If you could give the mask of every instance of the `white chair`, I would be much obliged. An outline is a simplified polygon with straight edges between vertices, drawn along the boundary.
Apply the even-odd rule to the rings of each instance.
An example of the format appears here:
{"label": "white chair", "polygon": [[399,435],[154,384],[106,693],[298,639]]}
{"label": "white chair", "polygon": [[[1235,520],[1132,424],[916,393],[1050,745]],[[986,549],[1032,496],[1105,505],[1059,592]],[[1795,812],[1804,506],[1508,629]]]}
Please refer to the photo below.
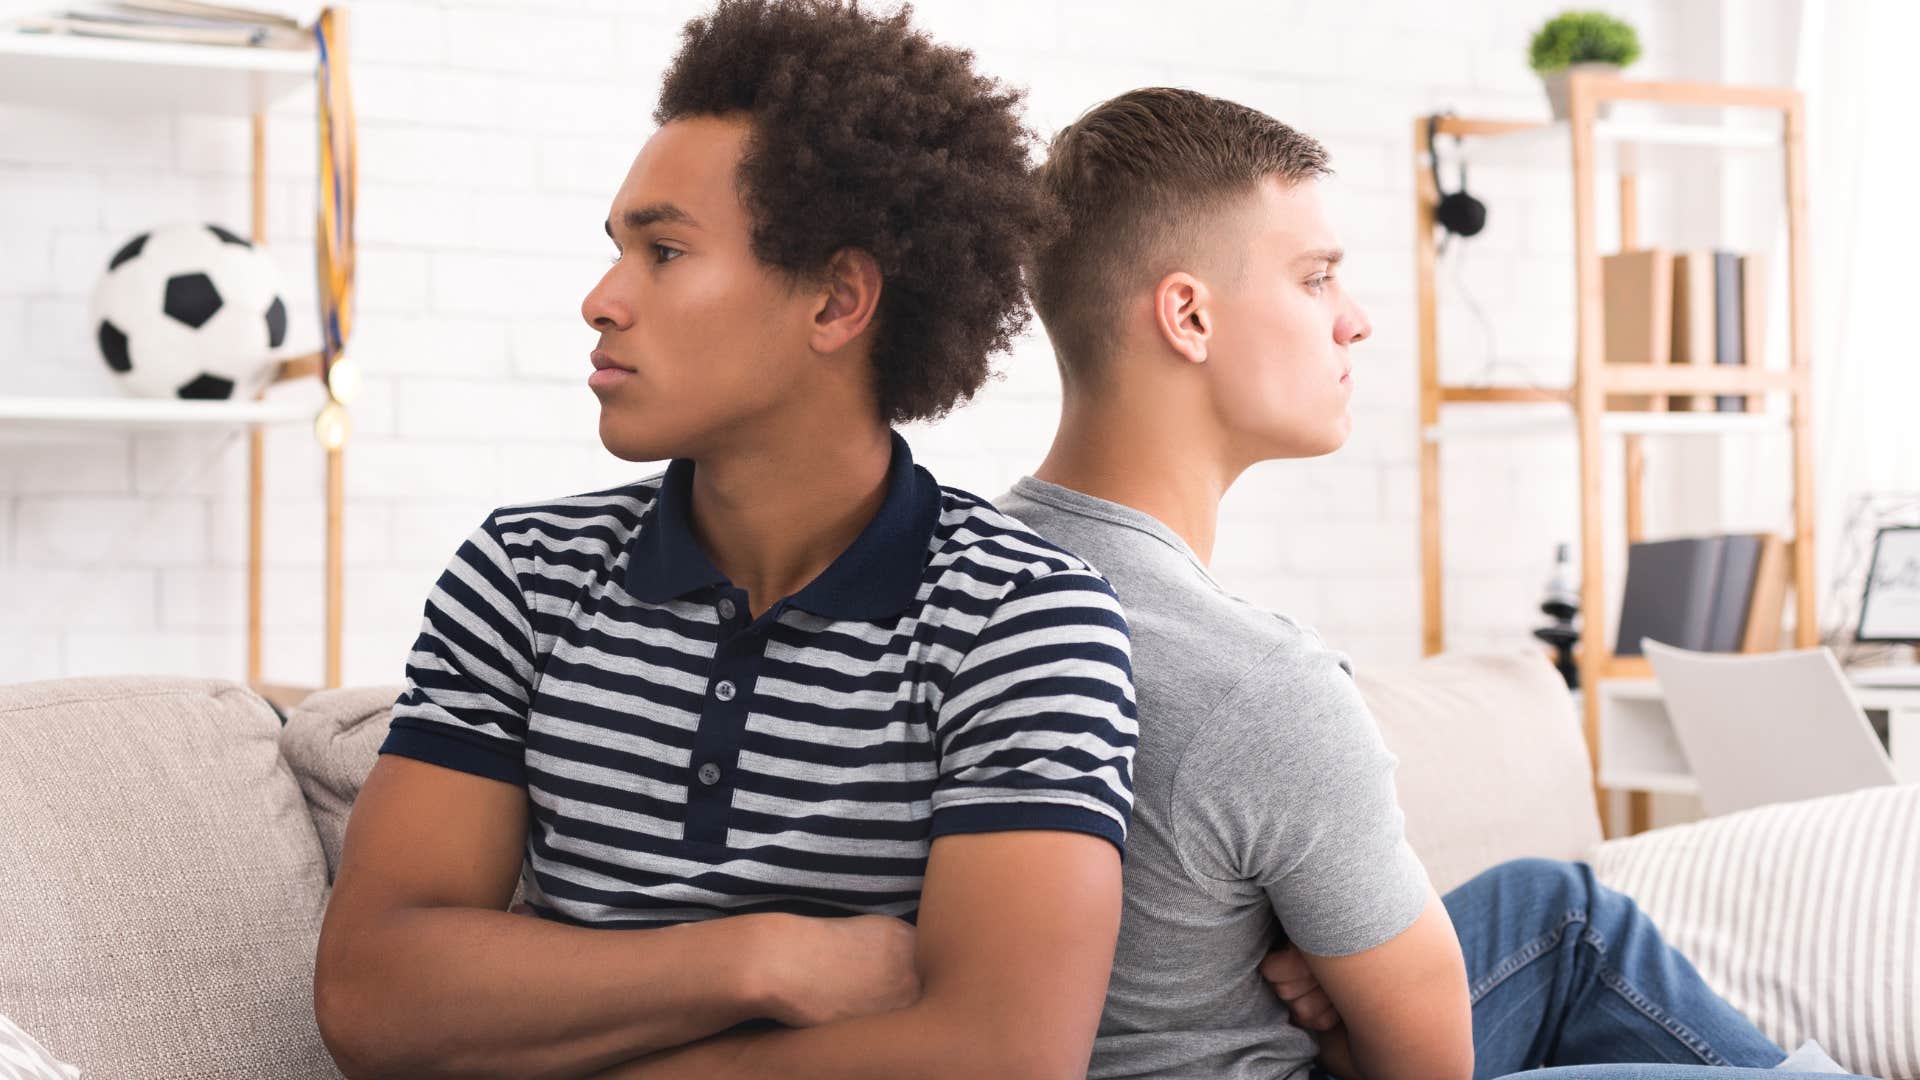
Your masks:
{"label": "white chair", "polygon": [[1760,805],[1800,800],[1897,782],[1893,767],[1831,652],[1825,648],[1757,654],[1699,653],[1642,639],[1642,648],[1656,675],[1673,729],[1699,786],[1705,813],[1711,817]]}

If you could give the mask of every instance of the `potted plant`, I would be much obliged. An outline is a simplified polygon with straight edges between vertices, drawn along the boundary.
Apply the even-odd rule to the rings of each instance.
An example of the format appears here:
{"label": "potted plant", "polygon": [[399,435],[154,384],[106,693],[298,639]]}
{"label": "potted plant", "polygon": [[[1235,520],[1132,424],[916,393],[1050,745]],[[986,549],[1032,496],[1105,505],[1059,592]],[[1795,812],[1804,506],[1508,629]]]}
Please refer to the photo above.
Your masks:
{"label": "potted plant", "polygon": [[[1614,73],[1634,62],[1640,55],[1640,43],[1632,25],[1605,13],[1596,11],[1567,11],[1551,19],[1533,37],[1530,49],[1530,67],[1542,77],[1555,120],[1565,120],[1568,114],[1567,82],[1570,72],[1578,70],[1598,70]],[[1610,103],[1602,102],[1598,114],[1605,117]]]}

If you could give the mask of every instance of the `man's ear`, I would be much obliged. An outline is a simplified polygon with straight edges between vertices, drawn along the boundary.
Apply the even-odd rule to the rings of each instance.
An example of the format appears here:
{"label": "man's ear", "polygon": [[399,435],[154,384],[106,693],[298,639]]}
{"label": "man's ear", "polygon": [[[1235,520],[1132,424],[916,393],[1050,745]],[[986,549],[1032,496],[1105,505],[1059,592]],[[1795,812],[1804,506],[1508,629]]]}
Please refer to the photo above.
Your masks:
{"label": "man's ear", "polygon": [[824,284],[814,316],[810,344],[817,353],[828,354],[838,351],[866,331],[874,319],[882,288],[882,277],[876,261],[868,252],[848,247],[837,252],[829,259],[824,275]]}
{"label": "man's ear", "polygon": [[1177,271],[1169,274],[1158,283],[1154,295],[1154,314],[1156,327],[1165,342],[1187,362],[1202,363],[1207,361],[1214,316],[1211,307],[1211,295],[1205,283],[1187,272]]}

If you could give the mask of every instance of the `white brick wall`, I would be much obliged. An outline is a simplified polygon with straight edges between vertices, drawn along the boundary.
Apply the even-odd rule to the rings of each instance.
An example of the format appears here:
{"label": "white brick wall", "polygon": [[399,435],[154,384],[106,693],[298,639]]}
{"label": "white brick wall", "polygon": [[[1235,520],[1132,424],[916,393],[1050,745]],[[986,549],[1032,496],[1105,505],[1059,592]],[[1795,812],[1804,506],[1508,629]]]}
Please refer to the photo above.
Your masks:
{"label": "white brick wall", "polygon": [[[346,681],[397,681],[426,591],[455,546],[493,505],[608,486],[643,474],[597,446],[595,400],[582,384],[591,335],[576,316],[580,297],[603,270],[605,204],[650,126],[654,90],[692,0],[441,0],[437,3],[354,0],[351,6],[362,172],[359,324],[352,351],[368,374],[347,459]],[[1523,58],[1529,32],[1564,3],[1543,0],[1440,5],[1417,0],[1353,0],[1339,4],[1199,0],[1177,10],[1143,0],[925,0],[919,21],[944,40],[974,47],[987,71],[1031,88],[1029,118],[1047,134],[1102,97],[1148,82],[1192,86],[1259,106],[1327,141],[1339,172],[1331,204],[1350,251],[1347,283],[1370,306],[1377,337],[1359,348],[1354,441],[1328,460],[1260,465],[1228,496],[1215,567],[1231,588],[1312,622],[1363,663],[1414,658],[1419,646],[1410,118],[1439,107],[1495,116],[1542,117],[1546,103]],[[61,444],[0,442],[0,681],[109,671],[243,672],[245,439],[107,434]],[[197,116],[153,119],[0,108],[0,392],[111,392],[83,326],[86,294],[109,254],[134,231],[196,217],[246,229],[247,125]],[[1555,543],[1576,533],[1571,438],[1462,444],[1447,463],[1450,629],[1459,645],[1523,643]],[[1441,316],[1448,374],[1465,377],[1498,360],[1502,377],[1565,380],[1571,360],[1571,221],[1563,170],[1476,167],[1472,185],[1493,203],[1488,231],[1471,246],[1458,276],[1497,323],[1492,352],[1448,273]],[[320,676],[322,458],[300,425],[268,439],[267,676],[312,683]],[[992,496],[1032,466],[1049,443],[1057,397],[1048,349],[1035,332],[978,402],[935,427],[909,430],[918,454],[943,480]],[[270,122],[271,248],[292,287],[292,347],[313,341],[310,100],[281,105]],[[1675,71],[1663,10],[1651,0],[1608,3],[1641,28],[1649,77]]]}

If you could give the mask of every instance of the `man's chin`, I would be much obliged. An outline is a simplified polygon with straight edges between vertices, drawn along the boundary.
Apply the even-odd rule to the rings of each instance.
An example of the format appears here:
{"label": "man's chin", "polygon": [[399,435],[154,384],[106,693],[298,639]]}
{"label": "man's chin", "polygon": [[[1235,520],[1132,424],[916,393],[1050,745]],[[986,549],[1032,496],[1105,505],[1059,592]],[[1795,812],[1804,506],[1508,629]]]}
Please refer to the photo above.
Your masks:
{"label": "man's chin", "polygon": [[1324,425],[1317,430],[1294,427],[1282,427],[1265,430],[1255,444],[1260,450],[1259,460],[1295,460],[1317,458],[1331,454],[1342,448],[1349,439],[1352,429],[1351,417],[1344,415],[1331,425]]}
{"label": "man's chin", "polygon": [[638,463],[664,461],[680,455],[683,446],[676,440],[661,437],[660,433],[654,432],[643,435],[609,423],[603,414],[599,433],[602,444],[610,453],[621,460]]}

